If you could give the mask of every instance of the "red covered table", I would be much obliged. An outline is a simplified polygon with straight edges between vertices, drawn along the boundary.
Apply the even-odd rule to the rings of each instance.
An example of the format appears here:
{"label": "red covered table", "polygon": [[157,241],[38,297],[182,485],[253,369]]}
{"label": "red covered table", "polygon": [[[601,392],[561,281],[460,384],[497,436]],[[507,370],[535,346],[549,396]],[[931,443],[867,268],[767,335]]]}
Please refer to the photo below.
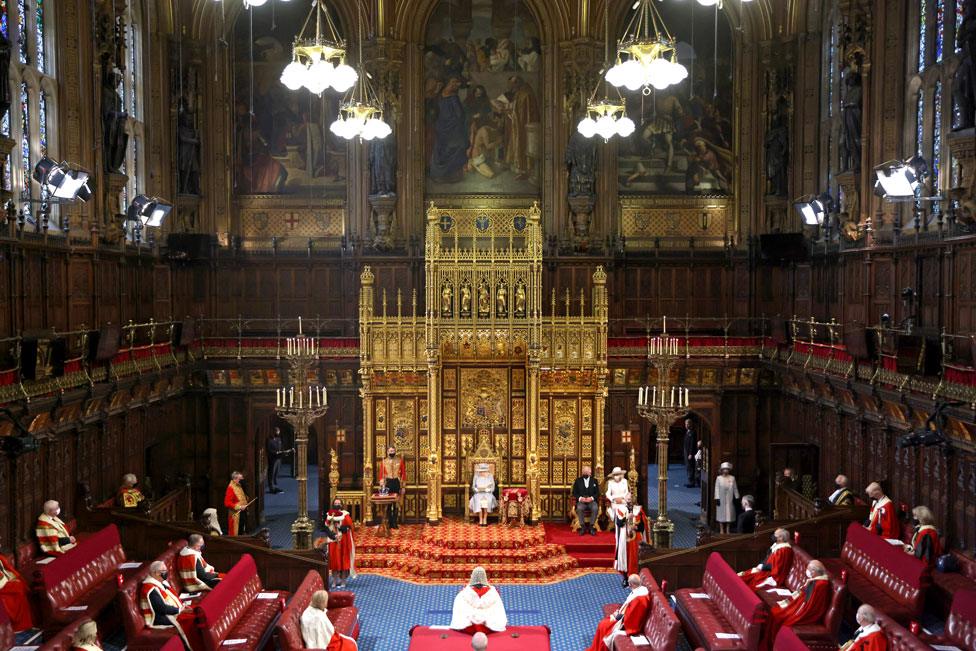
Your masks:
{"label": "red covered table", "polygon": [[[488,634],[488,648],[492,651],[550,651],[550,629],[546,626],[511,626],[502,632]],[[408,651],[470,651],[472,635],[442,627],[416,626],[411,629],[411,642]]]}
{"label": "red covered table", "polygon": [[507,488],[501,491],[501,520],[504,525],[510,519],[519,521],[520,526],[524,526],[526,520],[529,516],[531,506],[531,502],[528,492],[526,488]]}

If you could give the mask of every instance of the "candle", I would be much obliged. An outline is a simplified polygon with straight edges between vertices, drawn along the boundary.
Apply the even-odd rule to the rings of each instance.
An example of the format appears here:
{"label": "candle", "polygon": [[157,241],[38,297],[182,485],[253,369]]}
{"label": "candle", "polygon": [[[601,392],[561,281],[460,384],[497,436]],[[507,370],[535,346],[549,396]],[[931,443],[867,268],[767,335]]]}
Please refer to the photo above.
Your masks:
{"label": "candle", "polygon": [[300,315],[298,318],[298,332],[300,336],[302,333],[302,318]]}

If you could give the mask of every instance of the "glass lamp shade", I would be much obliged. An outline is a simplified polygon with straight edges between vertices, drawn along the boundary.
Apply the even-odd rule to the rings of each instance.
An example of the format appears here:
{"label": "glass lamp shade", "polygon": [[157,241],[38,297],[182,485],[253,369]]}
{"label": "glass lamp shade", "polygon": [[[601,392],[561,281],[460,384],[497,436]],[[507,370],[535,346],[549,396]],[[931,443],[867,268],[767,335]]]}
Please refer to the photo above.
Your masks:
{"label": "glass lamp shade", "polygon": [[252,7],[258,7],[266,4],[267,0],[244,0],[245,5],[249,8]]}
{"label": "glass lamp shade", "polygon": [[591,118],[587,116],[580,121],[577,126],[577,131],[586,138],[592,138],[596,133],[596,122]]}
{"label": "glass lamp shade", "polygon": [[623,137],[627,137],[633,133],[635,129],[635,123],[628,117],[625,116],[616,121],[617,134]]}
{"label": "glass lamp shade", "polygon": [[392,130],[386,122],[380,118],[373,117],[366,120],[361,136],[364,140],[383,139],[392,133]]}
{"label": "glass lamp shade", "polygon": [[283,69],[280,79],[281,83],[286,86],[289,90],[295,91],[299,89],[304,85],[307,72],[306,66],[298,61],[292,61]]}
{"label": "glass lamp shade", "polygon": [[617,134],[617,127],[616,122],[610,115],[604,115],[596,120],[596,133],[606,140],[608,140]]}
{"label": "glass lamp shade", "polygon": [[344,63],[333,68],[330,85],[338,92],[344,92],[353,86],[358,81],[358,73],[354,68]]}
{"label": "glass lamp shade", "polygon": [[719,2],[719,0],[697,0],[700,5],[708,7],[717,5]]}
{"label": "glass lamp shade", "polygon": [[314,94],[318,95],[331,85],[335,68],[331,62],[320,59],[313,64],[308,70],[306,74],[305,83],[306,88]]}

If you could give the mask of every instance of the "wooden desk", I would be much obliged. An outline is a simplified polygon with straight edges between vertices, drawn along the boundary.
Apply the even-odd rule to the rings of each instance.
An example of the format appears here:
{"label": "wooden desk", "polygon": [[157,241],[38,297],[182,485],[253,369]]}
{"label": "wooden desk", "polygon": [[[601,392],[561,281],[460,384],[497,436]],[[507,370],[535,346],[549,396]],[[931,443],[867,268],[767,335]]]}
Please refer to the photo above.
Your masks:
{"label": "wooden desk", "polygon": [[[376,518],[376,506],[385,507],[391,504],[396,503],[399,499],[399,494],[385,494],[375,493],[370,496],[370,502],[373,508],[373,517]],[[382,537],[390,537],[391,533],[389,527],[389,523],[386,517],[385,510],[382,507],[379,519],[380,523],[379,528],[378,535]]]}

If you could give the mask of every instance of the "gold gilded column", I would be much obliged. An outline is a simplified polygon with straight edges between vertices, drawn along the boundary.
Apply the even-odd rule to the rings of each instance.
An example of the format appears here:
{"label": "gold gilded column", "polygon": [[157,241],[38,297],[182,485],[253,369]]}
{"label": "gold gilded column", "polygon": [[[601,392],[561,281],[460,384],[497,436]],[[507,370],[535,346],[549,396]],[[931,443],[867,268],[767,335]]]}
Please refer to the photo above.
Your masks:
{"label": "gold gilded column", "polygon": [[540,391],[539,376],[540,364],[538,358],[530,355],[528,370],[527,397],[529,454],[528,465],[528,476],[530,493],[532,501],[533,521],[539,521],[546,515],[542,504],[541,485],[542,478],[539,474],[540,462],[538,451],[539,441],[539,399]]}
{"label": "gold gilded column", "polygon": [[593,452],[595,459],[593,476],[599,478],[604,477],[604,447],[605,405],[607,394],[606,378],[605,375],[598,378],[598,391],[594,400],[594,448]]}
{"label": "gold gilded column", "polygon": [[442,512],[440,482],[440,445],[441,441],[440,410],[441,376],[437,356],[428,354],[428,391],[427,395],[428,407],[428,438],[429,444],[427,482],[427,511],[426,518],[429,523],[435,523],[440,520]]}
{"label": "gold gilded column", "polygon": [[361,393],[363,400],[363,453],[364,457],[363,468],[363,506],[362,513],[363,523],[367,522],[367,512],[371,512],[370,498],[372,494],[374,473],[373,466],[373,398],[370,392],[371,388],[367,377],[363,377],[363,388]]}

